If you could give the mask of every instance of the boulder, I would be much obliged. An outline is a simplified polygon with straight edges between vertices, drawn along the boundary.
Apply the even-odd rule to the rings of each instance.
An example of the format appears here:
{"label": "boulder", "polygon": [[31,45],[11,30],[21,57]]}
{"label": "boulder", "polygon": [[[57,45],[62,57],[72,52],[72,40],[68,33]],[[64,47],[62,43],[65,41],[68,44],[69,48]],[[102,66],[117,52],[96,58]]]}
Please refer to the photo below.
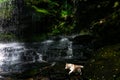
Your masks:
{"label": "boulder", "polygon": [[77,36],[73,39],[73,43],[78,44],[84,44],[93,43],[91,42],[95,41],[95,37],[90,35],[80,35],[78,36]]}

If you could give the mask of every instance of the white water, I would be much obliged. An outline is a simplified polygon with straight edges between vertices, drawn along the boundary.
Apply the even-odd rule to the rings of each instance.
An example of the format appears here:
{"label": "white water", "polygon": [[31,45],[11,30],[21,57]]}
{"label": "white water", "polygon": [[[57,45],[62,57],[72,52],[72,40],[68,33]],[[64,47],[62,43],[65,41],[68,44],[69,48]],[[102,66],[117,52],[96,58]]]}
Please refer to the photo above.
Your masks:
{"label": "white water", "polygon": [[30,48],[25,47],[25,44],[24,43],[14,42],[12,43],[0,43],[0,71],[2,71],[7,72],[5,71],[9,72],[12,68],[12,71],[16,71],[16,69],[19,71],[20,67],[19,65],[18,67],[19,69],[12,67],[10,66],[14,65],[19,64],[24,64],[25,63],[26,64],[30,62],[31,63],[33,63],[37,61],[43,61],[42,58],[42,54],[41,54],[36,51],[35,53],[35,50]]}
{"label": "white water", "polygon": [[19,43],[0,43],[0,66],[1,66],[5,63],[9,62],[9,64],[14,64],[19,61],[20,57],[19,53],[23,51],[24,51],[24,45]]}
{"label": "white water", "polygon": [[72,58],[73,56],[73,50],[72,45],[72,41],[69,41],[69,44],[67,52],[67,56],[68,58]]}

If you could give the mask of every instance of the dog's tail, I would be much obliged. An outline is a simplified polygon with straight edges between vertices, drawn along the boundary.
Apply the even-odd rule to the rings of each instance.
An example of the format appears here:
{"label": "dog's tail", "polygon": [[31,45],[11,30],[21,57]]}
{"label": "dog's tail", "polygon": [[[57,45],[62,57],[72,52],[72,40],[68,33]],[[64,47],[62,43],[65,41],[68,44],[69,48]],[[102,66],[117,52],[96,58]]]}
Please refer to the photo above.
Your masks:
{"label": "dog's tail", "polygon": [[81,68],[84,68],[84,66],[80,65]]}

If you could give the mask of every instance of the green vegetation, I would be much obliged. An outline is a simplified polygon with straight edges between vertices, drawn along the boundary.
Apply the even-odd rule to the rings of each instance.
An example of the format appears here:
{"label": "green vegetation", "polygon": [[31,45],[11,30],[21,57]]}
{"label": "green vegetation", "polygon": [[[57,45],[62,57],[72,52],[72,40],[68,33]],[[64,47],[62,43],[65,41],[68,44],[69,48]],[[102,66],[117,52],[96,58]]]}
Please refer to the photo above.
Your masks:
{"label": "green vegetation", "polygon": [[[73,5],[72,3],[68,3],[68,1],[67,0],[63,1],[49,0],[33,0],[35,1],[29,0],[25,0],[26,6],[27,7],[32,9],[30,11],[34,14],[30,14],[32,15],[32,21],[34,25],[36,23],[39,25],[35,26],[33,25],[35,28],[34,27],[35,31],[36,31],[36,27],[38,32],[41,32],[39,33],[36,34],[41,34],[41,33],[42,32],[46,34],[47,35],[58,35],[62,33],[63,34],[67,34],[72,33],[72,31],[74,28],[74,21],[72,22],[70,22],[74,16],[72,9]],[[46,23],[47,24],[42,24],[42,23]],[[40,28],[38,30],[37,26],[38,27]],[[71,19],[68,19],[69,18]]]}
{"label": "green vegetation", "polygon": [[1,4],[0,9],[0,18],[3,19],[8,19],[12,17],[11,14],[12,16],[13,5],[8,3],[11,1],[7,0],[0,0],[0,6]]}
{"label": "green vegetation", "polygon": [[49,14],[49,12],[47,10],[38,8],[36,6],[32,6],[36,11],[40,13]]}
{"label": "green vegetation", "polygon": [[0,4],[1,3],[8,1],[9,0],[0,0]]}
{"label": "green vegetation", "polygon": [[[32,36],[34,39],[34,36],[39,35],[43,35],[43,34],[47,36],[54,35],[65,35],[78,34],[82,34],[88,32],[94,36],[96,37],[96,36],[102,39],[116,39],[116,41],[119,37],[118,35],[120,32],[120,27],[119,29],[120,21],[119,19],[120,15],[120,1],[116,0],[113,1],[109,0],[105,1],[101,0],[103,1],[79,0],[66,0],[62,1],[54,0],[20,0],[22,1],[16,0],[16,4],[15,4],[12,6],[8,5],[1,7],[0,12],[0,18],[10,19],[15,19],[14,17],[16,16],[18,21],[14,23],[20,25],[25,25],[25,27],[18,27],[18,30],[16,30],[16,34],[20,32],[18,31],[22,31],[23,35],[19,36],[22,38],[26,38],[26,39],[30,36],[33,41]],[[12,15],[12,10],[14,10],[14,7],[15,9],[17,14],[16,15]],[[4,2],[9,3],[9,1],[5,0],[0,0],[1,4]],[[24,6],[19,6],[22,5]],[[4,14],[2,13],[5,12]]]}
{"label": "green vegetation", "polygon": [[1,33],[0,36],[0,41],[11,41],[15,39],[16,38],[14,34],[8,33]]}
{"label": "green vegetation", "polygon": [[[120,31],[119,26],[120,21],[118,18],[120,15],[120,10],[119,6],[120,2],[117,0],[113,1],[109,0],[105,1],[100,1],[82,0],[66,0],[62,1],[52,0],[24,0],[25,2],[25,6],[22,11],[26,10],[30,13],[26,13],[29,14],[29,19],[28,21],[27,18],[24,22],[24,20],[23,20],[19,22],[24,23],[25,21],[27,20],[27,21],[26,25],[28,25],[28,27],[24,29],[23,30],[24,34],[27,35],[33,35],[33,36],[37,34],[38,35],[45,34],[46,36],[53,35],[69,35],[74,33],[81,34],[81,32],[83,33],[88,32],[94,36],[96,36],[103,39],[107,36],[109,40],[110,39],[112,34],[112,40],[113,38],[117,38],[120,37],[116,34],[119,34]],[[24,19],[25,16],[22,16],[22,18]],[[29,31],[26,30],[30,29],[29,30]],[[30,18],[31,17],[32,15],[32,18]],[[84,31],[86,32],[83,32]]]}

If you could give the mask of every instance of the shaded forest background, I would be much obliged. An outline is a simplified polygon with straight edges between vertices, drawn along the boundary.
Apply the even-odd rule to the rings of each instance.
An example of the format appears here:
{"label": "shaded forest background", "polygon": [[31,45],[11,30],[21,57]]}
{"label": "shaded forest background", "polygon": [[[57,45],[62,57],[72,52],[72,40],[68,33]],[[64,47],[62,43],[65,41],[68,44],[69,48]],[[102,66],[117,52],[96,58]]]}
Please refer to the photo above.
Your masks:
{"label": "shaded forest background", "polygon": [[[1,11],[7,10],[6,11],[11,14],[3,14],[8,17],[3,18],[4,22],[2,25],[2,28],[5,30],[6,34],[1,34],[1,36],[4,36],[12,38],[13,36],[19,38],[17,39],[22,39],[26,41],[40,41],[47,38],[48,36],[63,35],[82,34],[89,34],[93,36],[98,37],[96,38],[105,42],[118,42],[119,40],[120,26],[119,28],[120,22],[120,18],[119,20],[120,14],[120,2],[117,0],[105,0],[107,1],[101,0],[94,1],[92,0],[60,0],[62,1],[56,0],[16,0],[11,4],[15,4],[13,6],[9,7],[9,10],[7,6],[5,9],[1,9]],[[1,3],[6,1],[7,3],[7,0],[2,0],[4,1],[0,1]],[[13,26],[13,23],[15,27],[10,27]],[[17,30],[14,29],[16,28]]]}

